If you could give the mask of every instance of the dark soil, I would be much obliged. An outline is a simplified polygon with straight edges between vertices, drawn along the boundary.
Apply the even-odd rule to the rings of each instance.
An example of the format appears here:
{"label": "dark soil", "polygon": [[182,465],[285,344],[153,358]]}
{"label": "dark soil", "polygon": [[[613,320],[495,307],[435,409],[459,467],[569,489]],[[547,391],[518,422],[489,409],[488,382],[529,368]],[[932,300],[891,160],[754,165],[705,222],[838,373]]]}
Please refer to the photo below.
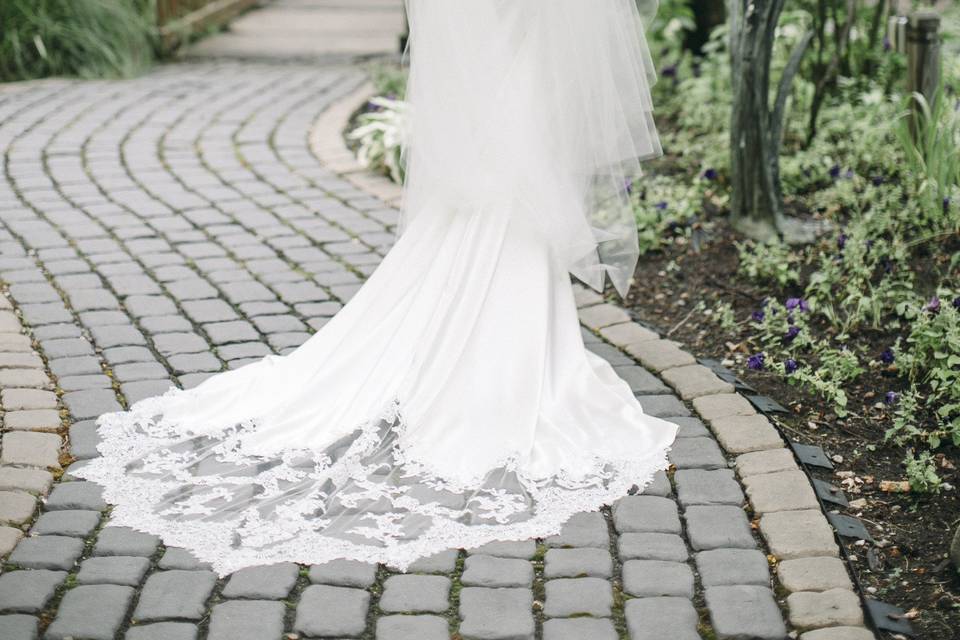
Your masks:
{"label": "dark soil", "polygon": [[[960,639],[960,575],[946,557],[953,531],[960,525],[960,497],[956,488],[945,489],[936,495],[884,490],[884,481],[905,481],[904,449],[883,443],[884,432],[890,426],[891,412],[881,401],[888,390],[898,390],[897,378],[890,372],[871,368],[854,388],[848,388],[849,416],[839,420],[818,397],[790,385],[777,374],[747,369],[747,357],[758,350],[751,342],[750,315],[768,295],[783,300],[789,292],[763,289],[747,284],[737,273],[737,251],[733,243],[737,238],[722,219],[715,220],[709,239],[696,250],[691,244],[671,245],[666,250],[643,257],[636,273],[636,283],[626,303],[644,321],[667,334],[697,356],[719,359],[744,381],[791,410],[776,420],[786,436],[800,442],[819,445],[833,458],[834,471],[822,470],[814,474],[842,488],[852,504],[839,512],[861,518],[877,544],[845,540],[857,578],[868,595],[905,609],[919,639],[938,640]],[[693,307],[701,300],[711,309],[720,301],[732,304],[739,327],[727,331]],[[938,455],[941,477],[953,488],[960,484],[956,465],[960,465],[960,450],[944,447]],[[895,337],[880,334],[856,336],[856,342],[869,353],[880,353]]]}

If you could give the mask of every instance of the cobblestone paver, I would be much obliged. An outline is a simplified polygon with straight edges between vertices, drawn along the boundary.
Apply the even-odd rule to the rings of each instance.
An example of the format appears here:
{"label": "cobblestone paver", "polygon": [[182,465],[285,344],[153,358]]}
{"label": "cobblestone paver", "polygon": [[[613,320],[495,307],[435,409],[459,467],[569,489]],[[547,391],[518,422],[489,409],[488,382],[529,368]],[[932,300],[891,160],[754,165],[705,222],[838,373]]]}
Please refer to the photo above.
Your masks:
{"label": "cobblestone paver", "polygon": [[643,495],[628,496],[601,511],[576,515],[557,536],[443,553],[415,564],[407,574],[347,560],[309,567],[286,564],[244,570],[222,579],[181,549],[166,548],[156,537],[112,525],[98,486],[72,478],[69,467],[96,455],[95,417],[176,385],[190,387],[216,372],[297,347],[342,307],[390,247],[398,214],[391,188],[371,176],[321,164],[308,135],[320,114],[350,113],[338,100],[363,85],[363,73],[351,67],[222,62],[168,65],[138,80],[118,82],[45,81],[0,89],[0,279],[8,297],[0,297],[0,401],[3,411],[0,488],[0,637],[11,640],[71,638],[148,640],[201,638],[267,640],[286,638],[478,639],[783,638],[790,628],[824,640],[855,632],[864,622],[829,526],[773,426],[721,380],[677,345],[632,322],[627,312],[578,287],[587,346],[612,361],[650,411],[681,425],[669,473],[660,473]]}

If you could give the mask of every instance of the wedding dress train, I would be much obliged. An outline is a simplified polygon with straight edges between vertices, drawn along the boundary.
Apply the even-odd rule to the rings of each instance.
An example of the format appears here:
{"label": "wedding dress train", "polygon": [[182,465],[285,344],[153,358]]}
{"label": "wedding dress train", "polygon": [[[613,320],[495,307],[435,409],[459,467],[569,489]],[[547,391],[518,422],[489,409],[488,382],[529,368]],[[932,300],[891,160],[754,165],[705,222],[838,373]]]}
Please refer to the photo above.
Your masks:
{"label": "wedding dress train", "polygon": [[[622,218],[626,184],[638,158],[659,151],[649,117],[648,65],[636,7],[628,0],[530,2],[410,0],[413,51],[409,92],[413,115],[403,231],[394,247],[355,297],[331,321],[297,350],[214,376],[196,387],[137,402],[129,411],[100,416],[101,455],[75,472],[104,486],[113,522],[158,534],[169,545],[185,547],[220,572],[281,561],[316,563],[341,558],[380,562],[402,569],[417,559],[446,549],[553,535],[571,515],[609,503],[662,470],[677,426],[647,415],[609,364],[584,348],[569,278],[571,270],[593,285],[630,267],[632,219]],[[557,84],[559,72],[596,73],[616,55],[630,73]],[[551,48],[570,36],[616,40],[581,43],[580,50],[548,57]],[[563,130],[556,118],[573,108],[584,120]],[[570,100],[563,108],[551,109],[551,100]]]}

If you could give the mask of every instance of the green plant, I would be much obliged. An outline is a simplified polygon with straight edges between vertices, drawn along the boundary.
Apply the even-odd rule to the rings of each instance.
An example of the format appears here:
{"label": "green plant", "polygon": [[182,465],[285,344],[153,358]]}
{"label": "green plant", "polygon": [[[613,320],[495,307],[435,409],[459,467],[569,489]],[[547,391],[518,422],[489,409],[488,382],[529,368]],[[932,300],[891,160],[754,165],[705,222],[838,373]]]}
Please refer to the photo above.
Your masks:
{"label": "green plant", "polygon": [[60,75],[73,75],[87,78],[130,76],[143,70],[153,59],[153,22],[147,16],[144,3],[112,0],[3,0],[0,4],[0,80],[15,80]]}
{"label": "green plant", "polygon": [[360,114],[357,119],[357,126],[346,135],[348,139],[357,143],[357,159],[364,166],[385,173],[395,182],[402,183],[405,175],[402,153],[407,123],[407,104],[402,101],[379,97],[371,99],[369,103],[373,110]]}
{"label": "green plant", "polygon": [[749,279],[756,282],[773,282],[783,287],[799,282],[798,255],[782,242],[758,243],[750,240],[736,244],[738,250],[739,264],[739,271]]}

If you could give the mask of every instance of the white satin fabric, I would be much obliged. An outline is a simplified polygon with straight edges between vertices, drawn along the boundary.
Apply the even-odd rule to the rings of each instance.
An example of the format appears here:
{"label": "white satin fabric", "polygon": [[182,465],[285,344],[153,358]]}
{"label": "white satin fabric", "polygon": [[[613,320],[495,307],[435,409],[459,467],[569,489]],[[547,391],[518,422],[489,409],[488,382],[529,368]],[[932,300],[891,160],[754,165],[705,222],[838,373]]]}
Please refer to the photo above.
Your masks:
{"label": "white satin fabric", "polygon": [[[609,503],[636,485],[642,488],[662,469],[677,426],[646,415],[628,387],[607,363],[584,348],[568,273],[589,254],[576,248],[590,245],[589,205],[571,202],[594,188],[560,159],[576,151],[625,162],[624,152],[575,132],[550,130],[552,102],[543,102],[537,64],[545,50],[523,48],[533,32],[548,41],[557,18],[593,20],[581,7],[591,5],[608,18],[637,15],[628,0],[527,2],[412,0],[414,132],[404,232],[373,276],[339,314],[296,351],[216,375],[195,388],[141,401],[126,412],[100,416],[101,455],[75,472],[104,485],[106,499],[113,504],[112,522],[159,534],[168,545],[185,547],[224,575],[245,566],[285,561],[319,563],[338,558],[383,562],[402,569],[418,558],[446,549],[551,535],[573,514]],[[445,53],[451,62],[479,25],[497,32],[493,52],[474,49],[462,62],[490,53],[504,74],[471,76],[482,65],[440,67],[429,61]],[[520,140],[474,121],[474,116],[500,123]],[[454,98],[448,111],[439,108],[440,94]],[[600,269],[602,253],[594,242],[594,268]],[[482,113],[469,106],[471,96],[485,108]],[[645,110],[644,103],[624,104],[621,108]],[[558,7],[559,16],[532,7]]]}

